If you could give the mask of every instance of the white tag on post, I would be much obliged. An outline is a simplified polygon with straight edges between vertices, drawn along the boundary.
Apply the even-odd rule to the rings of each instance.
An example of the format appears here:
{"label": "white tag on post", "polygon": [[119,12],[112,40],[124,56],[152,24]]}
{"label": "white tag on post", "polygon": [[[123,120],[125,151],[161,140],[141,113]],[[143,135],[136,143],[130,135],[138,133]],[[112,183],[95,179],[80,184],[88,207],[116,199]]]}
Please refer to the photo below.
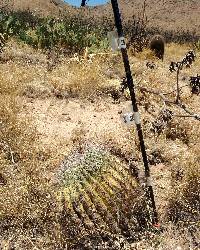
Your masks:
{"label": "white tag on post", "polygon": [[109,42],[112,49],[112,51],[116,51],[119,50],[119,39],[118,34],[116,30],[110,32],[108,32],[108,36],[107,34]]}
{"label": "white tag on post", "polygon": [[134,112],[133,117],[134,120],[136,125],[139,125],[140,123],[140,116],[139,112]]}
{"label": "white tag on post", "polygon": [[133,109],[131,104],[126,105],[121,112],[121,122],[122,120],[124,125],[125,124],[128,126],[132,125],[134,122],[134,114]]}
{"label": "white tag on post", "polygon": [[125,49],[126,47],[125,38],[124,37],[120,37],[119,40],[119,49]]}
{"label": "white tag on post", "polygon": [[128,124],[127,125],[131,124],[134,120],[133,115],[133,113],[127,113],[123,115],[123,119],[124,123]]}

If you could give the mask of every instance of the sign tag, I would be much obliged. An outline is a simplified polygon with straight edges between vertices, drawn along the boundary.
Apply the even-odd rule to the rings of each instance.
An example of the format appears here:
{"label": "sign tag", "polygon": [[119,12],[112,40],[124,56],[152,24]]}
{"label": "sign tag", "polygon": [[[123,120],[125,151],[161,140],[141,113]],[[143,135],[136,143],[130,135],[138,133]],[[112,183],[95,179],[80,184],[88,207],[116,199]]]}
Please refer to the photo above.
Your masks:
{"label": "sign tag", "polygon": [[125,49],[126,48],[126,44],[125,39],[124,37],[120,37],[119,40],[119,49]]}
{"label": "sign tag", "polygon": [[140,124],[140,117],[139,112],[129,112],[131,113],[126,113],[122,115],[123,122],[128,125],[132,124],[134,121],[136,125]]}
{"label": "sign tag", "polygon": [[126,44],[125,39],[124,37],[118,37],[118,34],[116,30],[110,32],[108,32],[108,36],[107,34],[109,42],[112,49],[112,51],[116,51],[121,49],[125,49],[126,48]]}
{"label": "sign tag", "polygon": [[134,116],[133,113],[125,113],[127,114],[123,114],[122,118],[123,118],[124,123],[128,124],[127,125],[131,124],[134,120]]}

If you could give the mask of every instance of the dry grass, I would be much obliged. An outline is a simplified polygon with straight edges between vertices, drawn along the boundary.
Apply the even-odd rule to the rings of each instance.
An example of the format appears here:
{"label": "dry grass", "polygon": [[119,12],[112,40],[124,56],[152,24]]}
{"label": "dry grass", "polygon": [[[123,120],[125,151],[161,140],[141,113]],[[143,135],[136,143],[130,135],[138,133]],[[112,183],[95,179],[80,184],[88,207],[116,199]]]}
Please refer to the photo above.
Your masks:
{"label": "dry grass", "polygon": [[20,117],[20,112],[21,106],[18,98],[9,96],[1,95],[1,105],[0,112],[1,116],[0,149],[0,175],[1,179],[0,186],[0,244],[2,249],[9,249],[13,247],[17,249],[33,249],[35,244],[33,242],[34,234],[38,240],[37,245],[43,249],[49,244],[47,248],[54,243],[57,233],[55,230],[57,225],[57,206],[55,202],[55,196],[56,188],[53,189],[51,173],[55,156],[47,150],[43,150],[39,147],[38,134],[32,122],[23,117]]}
{"label": "dry grass", "polygon": [[[1,99],[0,104],[0,173],[1,180],[0,185],[0,213],[1,235],[4,239],[1,246],[4,249],[12,247],[11,238],[15,237],[15,247],[31,247],[29,241],[31,230],[36,227],[42,227],[46,218],[55,217],[55,213],[51,215],[53,199],[53,189],[50,193],[49,177],[47,172],[49,155],[45,161],[44,158],[48,151],[44,152],[38,146],[38,133],[30,117],[21,116],[23,105],[22,93],[24,84],[26,80],[27,74],[26,70],[18,65],[13,64],[1,65],[1,68],[8,69],[12,69],[9,73],[5,70],[1,73],[0,92]],[[22,241],[27,242],[22,244]]]}
{"label": "dry grass", "polygon": [[191,148],[188,152],[181,155],[179,157],[175,162],[172,172],[173,194],[171,195],[168,212],[170,220],[180,223],[184,221],[190,222],[191,221],[199,220],[199,209],[200,211],[199,200],[200,176],[199,172],[198,167],[200,161],[199,156],[199,145],[198,143]]}
{"label": "dry grass", "polygon": [[[1,155],[0,153],[1,165],[0,172],[3,180],[1,188],[1,219],[5,217],[31,217],[31,216],[36,217],[39,215],[36,208],[41,205],[35,200],[34,195],[38,195],[39,200],[45,193],[45,187],[48,183],[42,181],[46,179],[43,174],[45,173],[46,163],[41,163],[41,159],[42,151],[37,150],[38,136],[37,132],[31,121],[20,117],[20,110],[22,107],[19,99],[15,96],[1,95],[1,106],[0,110],[1,118],[1,130],[0,135]],[[36,207],[32,206],[34,203]]]}
{"label": "dry grass", "polygon": [[82,62],[72,62],[68,63],[68,62],[64,63],[56,68],[51,74],[49,78],[51,84],[54,88],[56,93],[60,93],[60,95],[64,95],[67,97],[86,97],[89,99],[94,97],[105,83],[105,79],[103,77],[101,73],[101,67],[102,61],[97,59],[90,64]]}

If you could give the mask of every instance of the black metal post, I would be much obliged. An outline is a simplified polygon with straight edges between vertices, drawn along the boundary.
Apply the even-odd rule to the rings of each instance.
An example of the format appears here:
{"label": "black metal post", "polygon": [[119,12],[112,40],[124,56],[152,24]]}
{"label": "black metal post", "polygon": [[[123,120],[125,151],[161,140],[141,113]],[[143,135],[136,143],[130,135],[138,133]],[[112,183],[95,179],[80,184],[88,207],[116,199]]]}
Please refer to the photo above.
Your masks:
{"label": "black metal post", "polygon": [[86,4],[86,0],[82,0],[81,5],[83,8]]}
{"label": "black metal post", "polygon": [[134,85],[132,76],[130,68],[129,60],[127,52],[126,45],[124,38],[122,23],[117,0],[111,0],[114,15],[115,19],[115,24],[117,29],[119,40],[119,46],[120,46],[126,74],[128,88],[129,88],[132,104],[134,114],[134,118],[136,125],[138,136],[139,138],[141,151],[144,164],[146,181],[148,199],[150,200],[152,208],[152,224],[157,226],[158,222],[158,216],[155,203],[153,190],[152,185],[150,178],[150,171],[144,142],[142,128],[139,116],[138,108],[134,89]]}

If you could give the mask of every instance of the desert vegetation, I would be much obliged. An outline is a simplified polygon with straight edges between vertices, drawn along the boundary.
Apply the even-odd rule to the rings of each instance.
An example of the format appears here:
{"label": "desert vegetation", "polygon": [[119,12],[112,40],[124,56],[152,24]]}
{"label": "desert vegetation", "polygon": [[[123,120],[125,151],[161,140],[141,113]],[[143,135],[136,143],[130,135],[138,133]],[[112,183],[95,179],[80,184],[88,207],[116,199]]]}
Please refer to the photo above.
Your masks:
{"label": "desert vegetation", "polygon": [[[139,145],[134,124],[127,125],[123,121],[123,114],[131,112],[129,94],[120,53],[110,51],[106,32],[113,29],[113,21],[106,17],[102,22],[80,16],[58,18],[37,16],[29,11],[6,12],[2,10],[0,16],[0,155],[0,244],[2,249],[163,249],[199,249],[199,220],[200,215],[199,178],[199,150],[200,146],[199,135],[200,110],[199,105],[199,74],[200,62],[199,37],[191,33],[170,33],[164,30],[148,29],[145,15],[140,15],[127,23],[125,30],[128,43],[131,68],[134,77],[137,99],[141,115],[149,163],[151,170],[157,209],[161,226],[157,228],[151,226],[151,211],[145,193],[143,167]],[[149,40],[154,33],[161,33],[166,39],[165,55],[163,61],[159,60],[148,47]]]}

